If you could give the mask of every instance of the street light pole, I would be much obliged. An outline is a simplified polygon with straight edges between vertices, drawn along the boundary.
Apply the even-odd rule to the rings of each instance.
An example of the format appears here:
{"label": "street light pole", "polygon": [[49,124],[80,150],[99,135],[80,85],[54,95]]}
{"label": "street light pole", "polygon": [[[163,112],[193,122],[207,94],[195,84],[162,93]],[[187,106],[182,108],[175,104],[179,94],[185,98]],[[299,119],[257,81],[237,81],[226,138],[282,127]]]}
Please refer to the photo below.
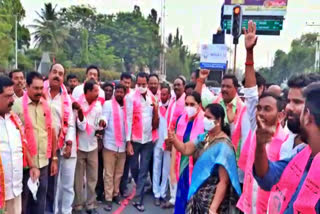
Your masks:
{"label": "street light pole", "polygon": [[17,31],[18,25],[17,15],[15,15],[15,69],[19,68],[18,67],[18,40],[17,35],[18,35]]}

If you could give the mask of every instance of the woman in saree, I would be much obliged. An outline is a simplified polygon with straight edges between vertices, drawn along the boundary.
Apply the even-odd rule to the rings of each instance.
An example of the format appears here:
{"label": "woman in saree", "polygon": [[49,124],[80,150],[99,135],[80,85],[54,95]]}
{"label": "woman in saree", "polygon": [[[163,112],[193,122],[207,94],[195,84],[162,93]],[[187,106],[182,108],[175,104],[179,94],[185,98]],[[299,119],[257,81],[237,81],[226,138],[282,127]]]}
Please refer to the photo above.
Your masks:
{"label": "woman in saree", "polygon": [[[201,102],[201,98],[200,94],[195,91],[185,97],[185,108],[184,112],[177,120],[175,132],[178,140],[182,142],[187,142],[196,140],[198,135],[204,132],[204,124],[203,126],[204,113],[200,106]],[[172,153],[176,155],[172,157],[171,164],[171,171],[173,175],[178,182],[177,187],[175,207],[175,214],[183,214],[187,204],[187,197],[191,180],[191,176],[193,168],[193,158],[189,156],[181,155],[181,153],[173,148]]]}
{"label": "woman in saree", "polygon": [[241,192],[237,171],[235,152],[229,137],[230,131],[228,125],[224,123],[225,112],[220,104],[211,104],[206,107],[203,121],[205,132],[199,135],[195,140],[184,143],[179,140],[174,132],[168,132],[168,142],[172,143],[175,149],[185,156],[193,156],[195,163],[193,170],[191,183],[188,194],[188,200],[186,209],[182,212],[191,214],[222,213],[239,213],[236,207],[236,204]]}

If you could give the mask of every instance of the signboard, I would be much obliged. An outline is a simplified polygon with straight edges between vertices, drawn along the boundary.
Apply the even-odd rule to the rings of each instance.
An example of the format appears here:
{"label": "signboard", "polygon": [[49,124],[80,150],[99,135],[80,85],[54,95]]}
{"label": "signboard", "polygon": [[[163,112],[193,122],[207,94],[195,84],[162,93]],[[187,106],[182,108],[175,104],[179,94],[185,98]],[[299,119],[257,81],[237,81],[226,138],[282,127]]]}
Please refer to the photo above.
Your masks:
{"label": "signboard", "polygon": [[[257,31],[279,31],[283,29],[283,20],[257,20],[253,19],[254,22],[256,23]],[[231,28],[231,21],[230,19],[227,19],[223,20],[223,29],[226,30],[230,30]],[[248,29],[248,24],[249,20],[247,19],[243,19],[242,26]]]}
{"label": "signboard", "polygon": [[224,9],[224,15],[228,15],[228,16],[232,15],[232,10],[235,5],[241,5],[243,10],[243,15],[246,16],[284,16],[286,15],[287,3],[288,0],[225,0]]}
{"label": "signboard", "polygon": [[227,46],[223,44],[205,44],[200,46],[200,68],[205,69],[209,69],[213,70],[217,69],[218,70],[225,70],[227,66]]}

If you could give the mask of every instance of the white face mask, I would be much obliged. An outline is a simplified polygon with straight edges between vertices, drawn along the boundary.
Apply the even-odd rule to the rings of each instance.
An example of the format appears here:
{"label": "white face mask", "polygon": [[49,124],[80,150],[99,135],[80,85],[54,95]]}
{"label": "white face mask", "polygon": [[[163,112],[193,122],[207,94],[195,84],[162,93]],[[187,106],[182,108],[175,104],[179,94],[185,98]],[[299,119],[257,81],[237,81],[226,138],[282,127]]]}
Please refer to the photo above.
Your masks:
{"label": "white face mask", "polygon": [[186,105],[185,110],[189,118],[193,117],[197,112],[197,109],[195,107],[187,106]]}
{"label": "white face mask", "polygon": [[140,93],[141,94],[145,94],[147,91],[147,87],[140,87],[142,86],[138,87],[138,89]]}
{"label": "white face mask", "polygon": [[207,131],[210,131],[215,128],[215,125],[214,120],[211,120],[206,117],[205,116],[203,121],[204,125],[204,129]]}

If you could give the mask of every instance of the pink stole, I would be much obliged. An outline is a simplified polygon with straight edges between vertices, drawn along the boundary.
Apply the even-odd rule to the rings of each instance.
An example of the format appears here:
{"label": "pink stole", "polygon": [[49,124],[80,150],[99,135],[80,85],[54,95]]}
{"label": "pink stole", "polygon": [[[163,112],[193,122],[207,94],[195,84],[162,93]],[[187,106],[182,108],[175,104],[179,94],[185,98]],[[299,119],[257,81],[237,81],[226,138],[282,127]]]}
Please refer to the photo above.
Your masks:
{"label": "pink stole", "polygon": [[[271,191],[269,202],[268,210],[270,214],[280,213],[281,214],[285,211],[288,205],[291,200],[293,195],[297,189],[302,177],[304,173],[312,152],[310,146],[307,146],[292,159],[284,170],[278,183],[274,185]],[[315,207],[318,202],[320,198],[320,184],[319,180],[320,168],[319,169],[320,161],[320,152],[314,158],[311,164],[310,168],[299,193],[293,205],[294,213],[296,214],[301,213],[316,214]]]}
{"label": "pink stole", "polygon": [[[148,93],[151,97],[152,98],[152,102],[156,102],[158,105],[159,101],[158,103],[159,91],[159,89],[158,92],[156,95],[153,95],[151,91],[148,91]],[[154,129],[153,131],[152,129],[152,141],[154,142],[159,138],[158,133],[158,129]]]}
{"label": "pink stole", "polygon": [[[173,130],[175,129],[177,120],[179,116],[183,113],[185,105],[185,93],[177,100],[176,101],[176,97],[173,97],[170,102],[168,107],[167,116],[167,124],[168,130]],[[172,118],[171,116],[172,114]]]}
{"label": "pink stole", "polygon": [[[194,141],[198,136],[200,134],[204,133],[204,126],[203,122],[204,116],[204,111],[200,110],[194,120],[190,136],[190,141]],[[184,135],[189,121],[188,116],[185,112],[184,114],[182,114],[178,122],[177,127],[176,134],[178,139],[183,142],[183,137]],[[181,153],[177,151],[176,154],[176,160],[175,165],[177,181],[179,179],[180,167]],[[193,165],[194,165],[192,156],[189,156],[189,185],[191,182],[191,177],[193,169]]]}
{"label": "pink stole", "polygon": [[[239,97],[237,94],[236,99],[237,99],[236,110],[236,114],[234,119],[235,129],[231,137],[231,139],[235,149],[235,151],[237,151],[241,136],[241,125],[243,117],[246,111],[246,107],[243,102]],[[220,93],[218,97],[214,102],[220,104],[220,103],[222,100],[222,94]],[[226,116],[227,118],[227,115]]]}
{"label": "pink stole", "polygon": [[[143,128],[142,113],[141,100],[141,96],[142,96],[138,90],[136,90],[133,96],[133,110],[132,129],[132,138],[134,141],[137,140],[142,140]],[[158,134],[157,129],[153,130],[152,131],[152,140],[154,141],[158,138]],[[155,97],[150,95],[151,94],[150,92],[146,94],[149,95],[154,103],[155,101]]]}
{"label": "pink stole", "polygon": [[[23,112],[23,113],[25,121],[25,135],[28,143],[27,145],[29,149],[31,156],[33,156],[37,155],[37,143],[34,135],[34,131],[32,122],[28,109],[28,100],[29,98],[26,92],[22,98]],[[48,136],[47,143],[48,143],[47,148],[47,158],[51,158],[52,146],[52,120],[51,111],[45,99],[41,97],[40,101],[42,105],[44,112],[45,120],[45,124],[47,131]]]}
{"label": "pink stole", "polygon": [[[252,205],[252,196],[253,192],[254,178],[252,172],[255,157],[256,141],[256,134],[250,132],[242,150],[239,161],[239,167],[246,172],[245,173],[243,192],[236,206],[245,213],[252,213],[253,206]],[[287,139],[288,135],[282,127],[281,125],[278,125],[276,132],[274,136],[268,146],[267,151],[267,156],[270,161],[275,161],[279,160],[281,146],[286,139]],[[259,186],[258,188],[256,204],[256,213],[267,213],[267,206],[270,192],[262,190]]]}
{"label": "pink stole", "polygon": [[127,123],[126,115],[126,110],[125,99],[123,99],[123,120],[121,120],[119,109],[121,109],[120,105],[119,104],[116,100],[114,96],[113,97],[111,102],[112,104],[113,119],[113,123],[114,127],[113,128],[115,136],[116,144],[119,148],[120,147],[123,145],[124,140],[122,135],[123,125],[124,123],[125,132],[126,134],[128,130]]}
{"label": "pink stole", "polygon": [[[61,129],[59,133],[58,142],[58,148],[60,149],[63,147],[65,139],[68,129],[68,121],[70,113],[69,110],[70,103],[69,102],[67,90],[64,85],[63,83],[61,86],[62,93],[61,96],[61,103],[62,101],[61,110],[62,114],[61,123]],[[48,92],[49,86],[49,82],[48,80],[44,82],[44,94],[48,96],[49,90]]]}
{"label": "pink stole", "polygon": [[[86,118],[87,116],[92,110],[95,106],[97,101],[99,100],[96,100],[90,104],[87,110],[84,110],[83,108],[83,113]],[[88,135],[91,135],[93,131],[93,129],[87,120],[86,127],[86,131]],[[84,94],[79,98],[78,102],[82,107],[85,101],[85,96]]]}

